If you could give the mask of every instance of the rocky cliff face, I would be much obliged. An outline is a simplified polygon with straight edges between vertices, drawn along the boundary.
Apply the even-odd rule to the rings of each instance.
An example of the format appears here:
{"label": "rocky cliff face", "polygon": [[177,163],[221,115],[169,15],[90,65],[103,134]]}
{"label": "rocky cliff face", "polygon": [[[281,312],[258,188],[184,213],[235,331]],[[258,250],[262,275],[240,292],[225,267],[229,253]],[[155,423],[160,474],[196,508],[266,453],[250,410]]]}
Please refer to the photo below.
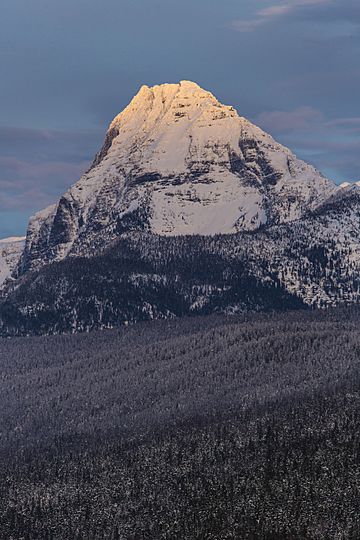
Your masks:
{"label": "rocky cliff face", "polygon": [[25,241],[25,237],[11,237],[0,240],[0,289],[1,289],[6,280],[10,278],[16,267],[19,261],[22,252],[24,248]]}
{"label": "rocky cliff face", "polygon": [[141,230],[167,236],[228,234],[244,231],[253,231],[298,219],[321,204],[337,191],[337,187],[311,166],[299,160],[286,148],[237,113],[232,107],[223,105],[211,94],[192,82],[184,81],[178,84],[168,84],[152,87],[143,86],[125,110],[116,117],[109,127],[103,147],[96,157],[90,170],[62,196],[58,203],[33,217],[29,224],[26,245],[19,267],[20,275],[32,268],[38,268],[47,262],[61,260],[68,255],[87,255],[97,253],[124,232]]}

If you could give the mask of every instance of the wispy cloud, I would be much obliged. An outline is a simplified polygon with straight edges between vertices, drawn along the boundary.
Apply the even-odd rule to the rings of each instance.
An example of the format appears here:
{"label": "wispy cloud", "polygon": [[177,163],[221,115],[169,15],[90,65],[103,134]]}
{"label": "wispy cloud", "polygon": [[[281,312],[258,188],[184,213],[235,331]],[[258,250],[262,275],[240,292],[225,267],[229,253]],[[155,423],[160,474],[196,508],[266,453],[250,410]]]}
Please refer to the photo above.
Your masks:
{"label": "wispy cloud", "polygon": [[302,106],[290,111],[282,111],[278,110],[270,111],[263,111],[254,118],[254,122],[261,127],[272,134],[293,133],[297,133],[301,131],[320,132],[325,136],[334,133],[340,135],[358,133],[360,129],[360,117],[347,117],[328,120],[322,112],[315,108],[307,106]]}
{"label": "wispy cloud", "polygon": [[335,0],[293,0],[292,2],[286,1],[258,10],[252,19],[239,19],[232,22],[232,27],[236,30],[243,32],[246,32],[254,30],[258,27],[298,11],[299,9],[330,4],[334,3]]}
{"label": "wispy cloud", "polygon": [[88,167],[92,157],[99,145],[100,134],[96,131],[68,132],[50,130],[0,126],[0,231],[2,230],[5,214],[11,212],[23,212],[24,216],[42,208],[54,201],[73,183],[77,180]]}
{"label": "wispy cloud", "polygon": [[255,122],[261,126],[266,130],[273,133],[280,133],[305,129],[312,128],[317,124],[323,122],[324,116],[322,112],[314,108],[307,106],[303,106],[290,111],[266,111],[261,113],[256,117]]}
{"label": "wispy cloud", "polygon": [[6,156],[0,156],[0,213],[15,209],[32,211],[52,202],[72,183],[77,180],[87,167],[89,162],[70,163],[62,162],[55,162],[33,163]]}
{"label": "wispy cloud", "polygon": [[351,130],[356,129],[360,129],[360,117],[351,117],[349,118],[341,118],[329,121],[327,124],[330,127],[340,127],[347,128]]}

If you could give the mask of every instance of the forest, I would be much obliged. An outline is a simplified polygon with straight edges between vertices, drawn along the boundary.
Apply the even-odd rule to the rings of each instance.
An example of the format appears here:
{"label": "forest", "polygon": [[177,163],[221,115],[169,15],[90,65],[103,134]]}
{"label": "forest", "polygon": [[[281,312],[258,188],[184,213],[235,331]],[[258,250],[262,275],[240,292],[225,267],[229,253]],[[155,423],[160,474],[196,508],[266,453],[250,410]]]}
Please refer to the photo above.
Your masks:
{"label": "forest", "polygon": [[76,334],[0,339],[0,436],[0,538],[15,540],[100,540],[247,539],[255,540],[358,539],[360,535],[359,491],[360,487],[360,362],[359,307],[347,307],[324,310],[291,311],[284,313],[198,316],[125,325],[120,328]]}

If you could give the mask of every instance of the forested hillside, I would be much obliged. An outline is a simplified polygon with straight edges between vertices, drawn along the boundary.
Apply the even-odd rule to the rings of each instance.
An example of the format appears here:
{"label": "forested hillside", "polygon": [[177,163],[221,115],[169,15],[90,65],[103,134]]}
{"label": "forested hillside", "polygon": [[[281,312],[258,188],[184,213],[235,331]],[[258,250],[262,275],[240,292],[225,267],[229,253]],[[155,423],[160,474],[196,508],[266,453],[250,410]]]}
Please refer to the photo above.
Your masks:
{"label": "forested hillside", "polygon": [[135,233],[123,236],[107,248],[100,256],[86,257],[70,257],[62,261],[48,265],[39,271],[30,272],[13,285],[14,289],[0,305],[0,335],[46,334],[89,330],[118,326],[131,322],[178,317],[191,314],[205,315],[216,312],[272,311],[305,308],[303,300],[284,288],[275,273],[271,279],[255,276],[251,271],[242,245],[239,253],[236,249],[237,239],[226,241],[224,237],[215,238],[201,237],[179,237],[169,238]]}
{"label": "forested hillside", "polygon": [[0,339],[0,406],[1,458],[0,471],[0,537],[19,540],[162,539],[257,539],[261,540],[358,539],[360,535],[358,496],[360,485],[360,459],[359,446],[360,360],[359,310],[302,311],[276,315],[221,316],[197,317],[132,325],[120,329],[74,335]]}
{"label": "forested hillside", "polygon": [[125,323],[156,319],[163,319],[196,314],[257,312],[333,306],[359,303],[360,290],[359,269],[360,197],[357,189],[338,196],[335,201],[304,219],[258,231],[228,235],[168,237],[140,232],[122,233],[109,244],[97,243],[87,246],[87,256],[72,256],[27,273],[10,283],[0,299],[0,335],[7,336],[85,331],[119,326]]}

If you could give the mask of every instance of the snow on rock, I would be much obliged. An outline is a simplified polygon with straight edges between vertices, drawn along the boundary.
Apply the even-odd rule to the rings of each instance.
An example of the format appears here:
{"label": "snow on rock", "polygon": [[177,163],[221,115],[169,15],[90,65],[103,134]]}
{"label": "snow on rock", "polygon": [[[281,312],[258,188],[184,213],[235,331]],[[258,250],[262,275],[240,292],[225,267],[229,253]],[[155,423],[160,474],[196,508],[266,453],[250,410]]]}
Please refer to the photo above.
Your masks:
{"label": "snow on rock", "polygon": [[[32,216],[29,221],[24,249],[18,264],[18,271],[20,274],[24,272],[30,267],[35,268],[42,265],[46,261],[51,259],[50,249],[51,239],[50,237],[57,208],[57,205],[54,204],[39,212]],[[30,265],[30,260],[32,264]]]}
{"label": "snow on rock", "polygon": [[87,254],[102,247],[126,230],[147,230],[160,235],[210,235],[252,230],[297,219],[335,193],[338,187],[323,176],[313,167],[297,159],[291,151],[278,143],[270,136],[238,114],[233,107],[221,104],[211,93],[188,81],[182,81],[177,84],[165,84],[152,87],[143,86],[131,102],[111,123],[103,146],[89,171],[63,195],[58,204],[38,215],[30,222],[21,271],[74,254]]}
{"label": "snow on rock", "polygon": [[0,239],[0,288],[7,279],[11,277],[12,274],[15,269],[18,262],[21,254],[23,250],[25,241],[25,237],[8,237],[10,238]]}

